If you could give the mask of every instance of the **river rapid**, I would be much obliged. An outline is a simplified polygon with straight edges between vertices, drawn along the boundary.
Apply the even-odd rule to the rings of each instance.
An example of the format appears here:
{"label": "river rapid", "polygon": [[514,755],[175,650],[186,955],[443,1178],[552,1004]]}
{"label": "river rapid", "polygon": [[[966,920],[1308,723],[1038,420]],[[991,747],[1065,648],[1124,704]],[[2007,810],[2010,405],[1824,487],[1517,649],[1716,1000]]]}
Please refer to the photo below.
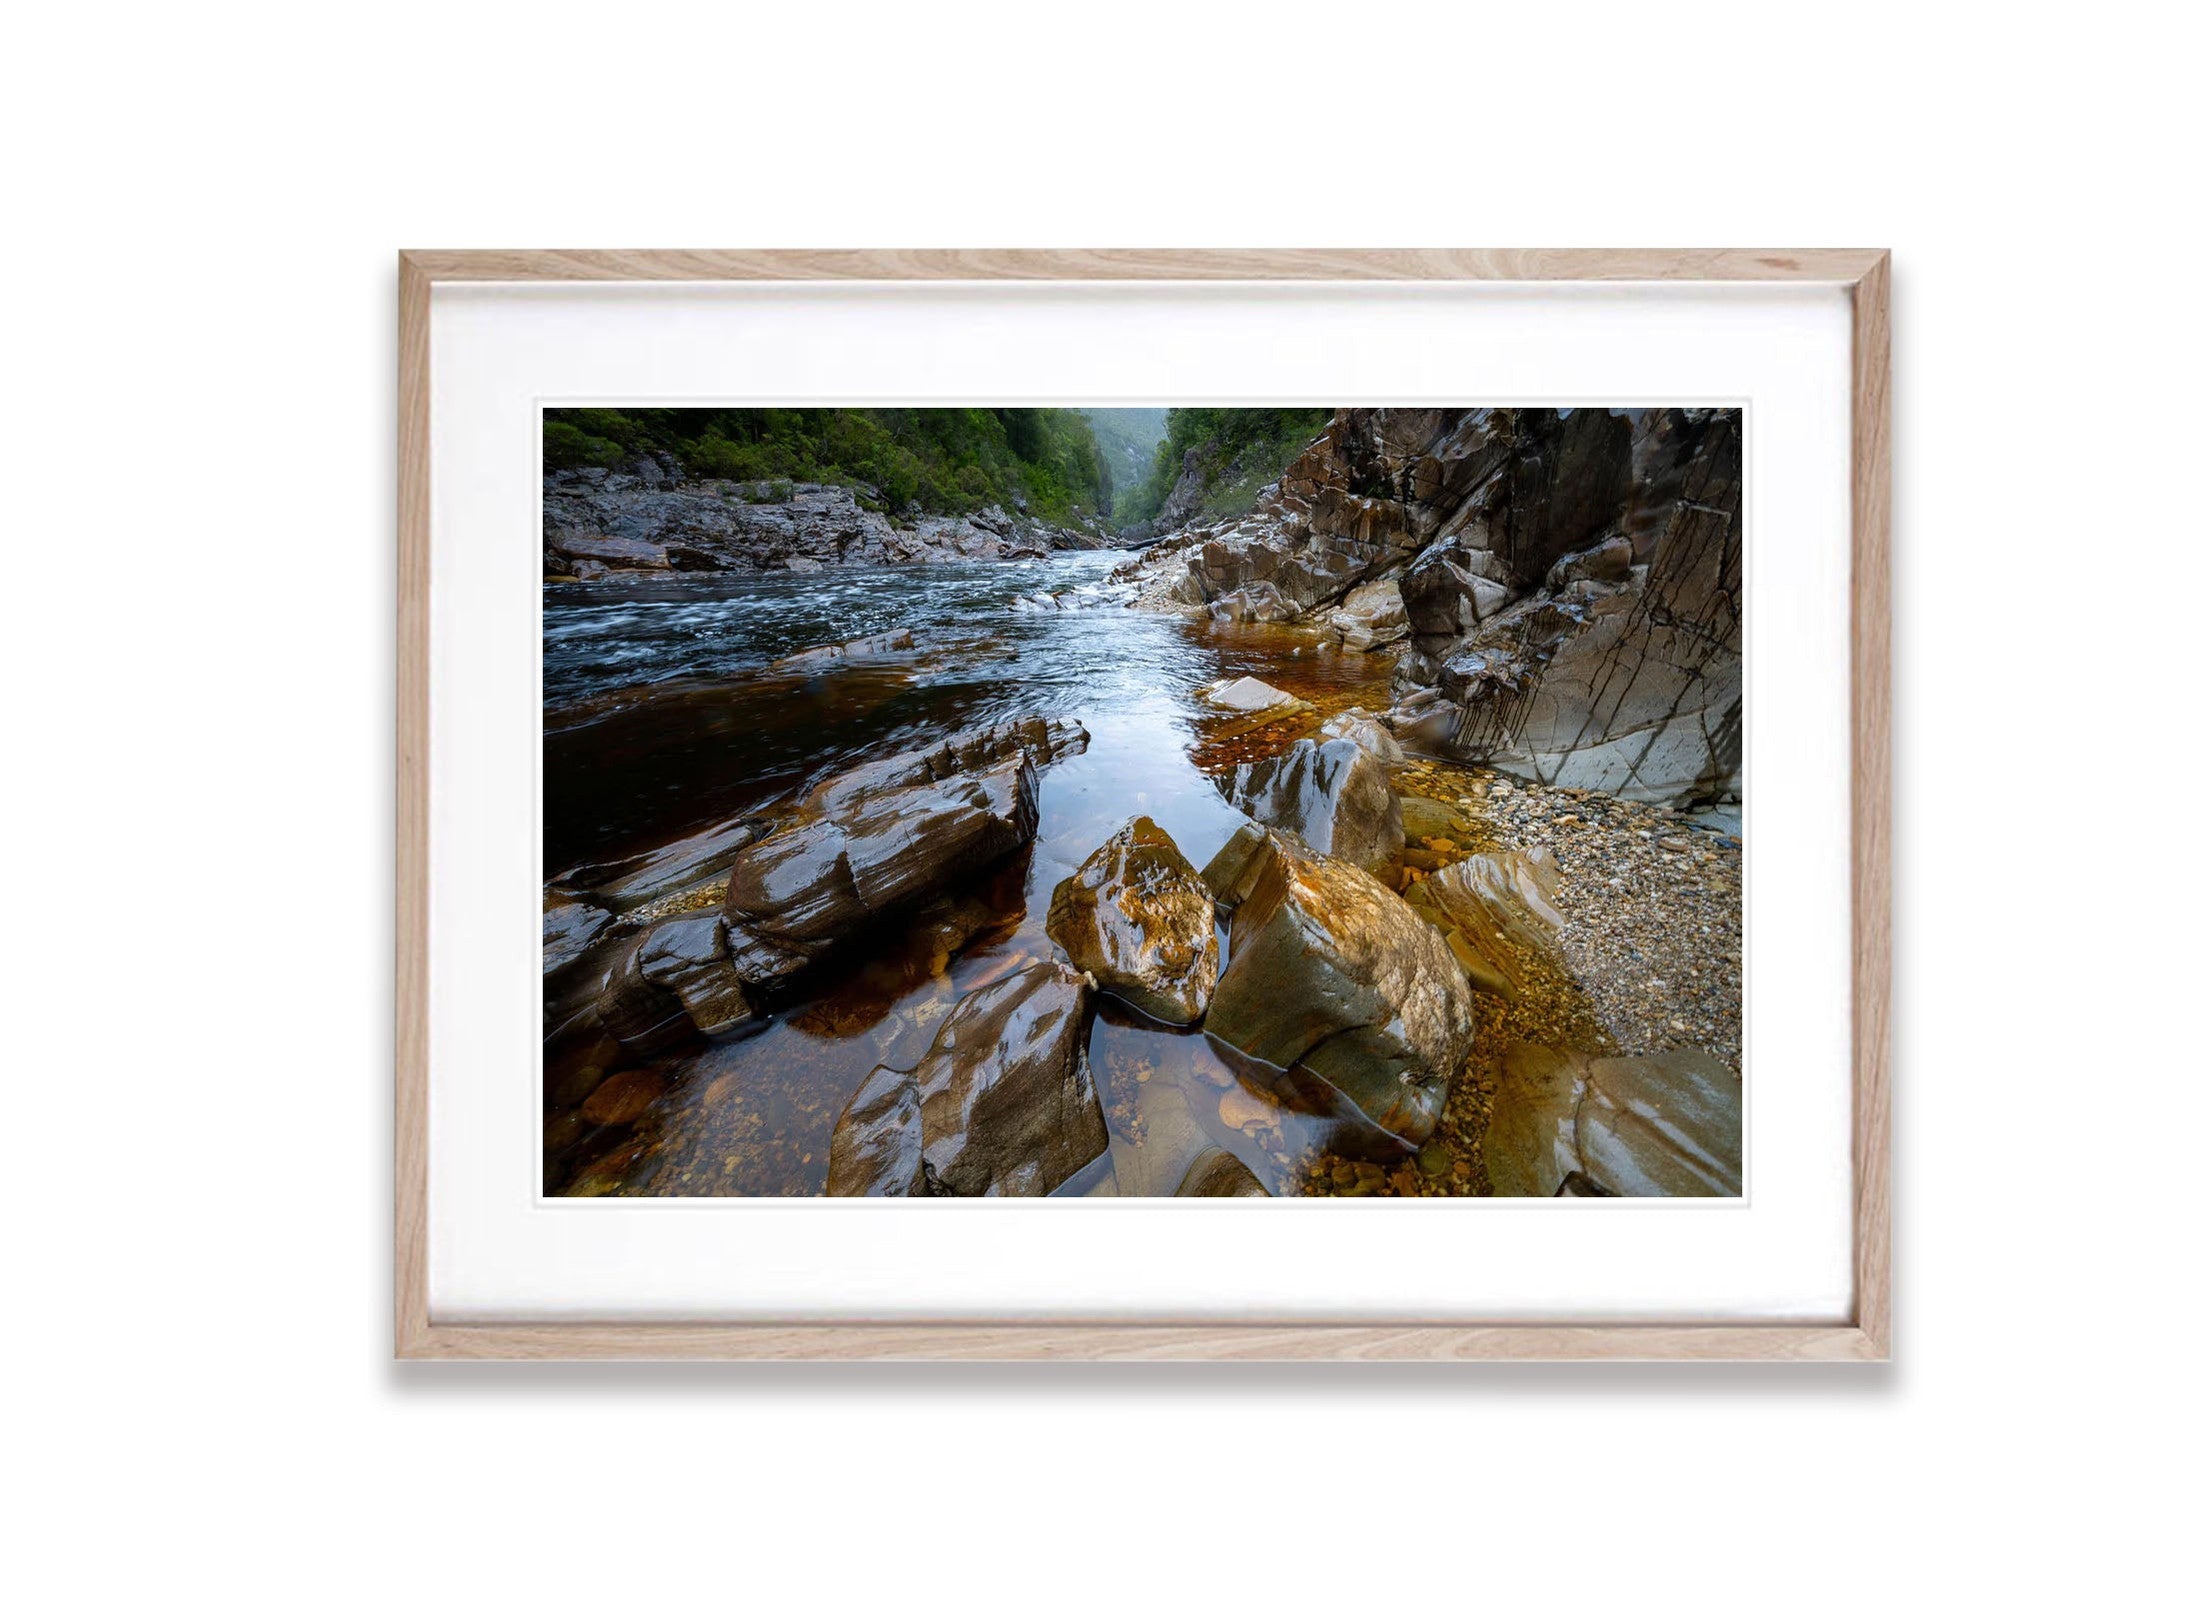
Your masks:
{"label": "river rapid", "polygon": [[[881,1063],[913,1065],[956,999],[1032,959],[1054,957],[1043,923],[1055,885],[1134,815],[1153,817],[1194,864],[1204,863],[1244,819],[1216,793],[1209,772],[1305,737],[1330,709],[1388,704],[1389,661],[1326,647],[1313,629],[1230,625],[1126,610],[1104,581],[1125,552],[1093,550],[1033,561],[923,565],[547,586],[544,601],[544,875],[654,847],[784,799],[817,774],[985,725],[1033,715],[1082,721],[1090,748],[1042,772],[1037,839],[973,888],[997,911],[997,929],[936,971],[904,959],[884,934],[874,957],[754,1035],[670,1058],[668,1092],[638,1129],[602,1129],[545,1157],[549,1194],[804,1195],[823,1192],[833,1123],[864,1076]],[[1257,1071],[1199,1034],[1162,1028],[1105,995],[1095,1003],[1090,1055],[1112,1147],[1063,1192],[1173,1193],[1173,1151],[1210,1139],[1235,1154],[1275,1192],[1290,1192],[1293,1172],[1341,1135],[1329,1119],[1256,1093]],[[1195,696],[1204,685],[1249,673],[1312,703],[1314,712],[1224,743],[1230,725]],[[915,651],[804,668],[773,665],[798,651],[900,627],[914,631]]]}

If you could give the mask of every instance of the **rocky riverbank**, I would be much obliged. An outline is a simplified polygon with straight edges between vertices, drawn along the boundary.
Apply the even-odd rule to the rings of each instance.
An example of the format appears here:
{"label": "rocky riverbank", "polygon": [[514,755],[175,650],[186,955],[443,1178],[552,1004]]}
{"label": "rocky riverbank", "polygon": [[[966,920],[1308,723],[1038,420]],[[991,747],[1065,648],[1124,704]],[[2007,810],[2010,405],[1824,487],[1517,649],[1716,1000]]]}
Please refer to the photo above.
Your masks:
{"label": "rocky riverbank", "polygon": [[681,573],[764,570],[818,571],[832,565],[878,566],[923,562],[1043,559],[1053,549],[1097,549],[1106,543],[1102,524],[1052,525],[996,505],[964,516],[887,515],[870,494],[842,486],[787,481],[749,482],[687,479],[672,458],[644,456],[628,472],[596,467],[563,468],[544,475],[544,576],[556,580],[668,578]]}
{"label": "rocky riverbank", "polygon": [[1546,783],[1581,786],[1683,807],[1737,807],[1741,792],[1741,425],[1733,410],[1345,409],[1246,515],[1179,529],[1116,571],[1133,607],[1267,623],[1306,619],[1331,628],[1346,648],[1373,649],[1396,643],[1397,735],[1413,748]]}
{"label": "rocky riverbank", "polygon": [[[1029,909],[1044,774],[1092,760],[1083,726],[1033,718],[818,775],[791,802],[643,856],[560,873],[546,895],[546,1150],[555,1192],[711,1192],[797,1122],[830,1127],[828,1148],[788,1149],[799,1191],[898,1197],[1072,1194],[1441,1196],[1729,1193],[1739,1191],[1739,843],[1656,806],[1407,757],[1379,713],[1242,679],[1214,686],[1200,746],[1239,825],[1201,866],[1150,815],[1127,816]],[[802,1071],[802,1040],[863,1039],[878,1061],[841,1099]],[[775,1092],[712,1057],[770,1025],[782,1016]],[[1145,1054],[1098,1050],[1106,1005],[1147,1040]],[[1186,1071],[1157,1071],[1150,1049],[1162,1039],[1194,1047]]]}

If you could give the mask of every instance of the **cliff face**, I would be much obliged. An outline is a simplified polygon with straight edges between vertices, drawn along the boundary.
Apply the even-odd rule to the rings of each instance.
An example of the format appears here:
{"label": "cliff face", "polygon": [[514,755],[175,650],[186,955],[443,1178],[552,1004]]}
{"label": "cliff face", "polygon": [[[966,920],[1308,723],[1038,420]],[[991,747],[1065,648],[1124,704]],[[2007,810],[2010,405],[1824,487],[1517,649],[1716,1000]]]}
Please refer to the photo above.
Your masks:
{"label": "cliff face", "polygon": [[544,575],[563,578],[642,577],[701,571],[778,569],[809,570],[831,563],[877,564],[1040,557],[1050,549],[1102,546],[1103,530],[1057,528],[1013,515],[997,506],[962,517],[922,516],[897,521],[866,507],[848,488],[808,483],[776,484],[683,480],[674,466],[646,457],[632,474],[594,467],[560,469],[544,475]]}
{"label": "cliff face", "polygon": [[1286,472],[1251,518],[1176,540],[1147,579],[1147,603],[1202,604],[1219,615],[1280,619],[1350,604],[1372,582],[1394,578],[1405,614],[1392,721],[1402,740],[1546,782],[1677,805],[1737,800],[1741,784],[1741,445],[1739,413],[1730,410],[1374,409],[1345,409]]}

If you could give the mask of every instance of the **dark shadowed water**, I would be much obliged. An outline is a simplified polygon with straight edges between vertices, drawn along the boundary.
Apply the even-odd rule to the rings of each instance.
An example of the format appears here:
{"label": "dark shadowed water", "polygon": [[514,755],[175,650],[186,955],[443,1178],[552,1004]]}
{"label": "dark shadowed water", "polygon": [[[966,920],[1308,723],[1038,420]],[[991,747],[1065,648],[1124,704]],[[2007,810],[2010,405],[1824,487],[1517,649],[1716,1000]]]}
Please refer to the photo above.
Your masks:
{"label": "dark shadowed water", "polygon": [[[783,797],[820,772],[1001,720],[1032,715],[1077,718],[1091,733],[1090,749],[1043,772],[1038,838],[974,888],[996,912],[996,929],[938,970],[883,932],[875,954],[824,995],[751,1037],[672,1059],[672,1089],[624,1148],[608,1149],[609,1129],[548,1165],[549,1191],[561,1193],[588,1164],[612,1155],[620,1192],[651,1194],[806,1194],[822,1192],[833,1121],[871,1068],[920,1059],[953,1001],[1031,959],[1055,955],[1042,923],[1055,885],[1133,815],[1152,816],[1195,866],[1204,863],[1241,822],[1196,761],[1217,765],[1215,738],[1233,729],[1194,697],[1201,686],[1249,672],[1327,709],[1387,704],[1387,662],[1326,648],[1312,630],[1220,626],[1104,605],[1062,609],[1035,597],[1096,586],[1123,555],[1110,551],[1058,555],[1046,561],[698,577],[656,583],[552,585],[545,593],[545,874],[667,842]],[[1200,1136],[1223,1144],[1273,1186],[1335,1131],[1325,1116],[1283,1103],[1257,1063],[1228,1059],[1201,1034],[1164,1029],[1103,998],[1092,1027],[1091,1058],[1114,1149],[1077,1183],[1170,1194]],[[798,650],[903,627],[914,630],[916,651],[804,670],[772,665]],[[1278,747],[1318,725],[1315,713],[1259,732],[1260,742]]]}

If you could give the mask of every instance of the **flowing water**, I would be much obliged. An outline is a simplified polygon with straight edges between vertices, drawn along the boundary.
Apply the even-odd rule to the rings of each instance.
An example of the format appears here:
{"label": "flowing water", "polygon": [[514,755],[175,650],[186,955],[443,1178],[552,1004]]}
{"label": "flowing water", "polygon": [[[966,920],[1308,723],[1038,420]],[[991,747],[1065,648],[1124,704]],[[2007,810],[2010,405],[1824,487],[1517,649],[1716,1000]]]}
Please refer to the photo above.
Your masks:
{"label": "flowing water", "polygon": [[[698,577],[651,583],[552,585],[545,594],[545,874],[654,847],[784,798],[821,772],[995,722],[1034,715],[1081,720],[1092,736],[1088,751],[1043,770],[1037,839],[971,888],[990,913],[990,929],[944,965],[886,932],[831,988],[749,1037],[662,1060],[672,1087],[636,1129],[601,1129],[560,1150],[544,1170],[550,1192],[767,1196],[823,1192],[832,1125],[864,1076],[882,1061],[904,1067],[922,1056],[947,1009],[964,994],[1053,949],[1042,924],[1055,885],[1133,815],[1152,816],[1194,865],[1203,864],[1243,820],[1217,793],[1207,772],[1305,737],[1334,708],[1388,703],[1387,661],[1325,648],[1311,630],[1220,625],[1087,603],[1123,552],[1099,550],[1017,562]],[[1342,1125],[1199,1033],[1163,1028],[1103,995],[1095,1005],[1089,1057],[1109,1125],[1112,1150],[1066,1190],[1169,1194],[1202,1141],[1221,1143],[1280,1193],[1299,1162],[1342,1137]],[[1310,701],[1317,710],[1248,734],[1194,697],[1203,685],[1248,673]],[[914,630],[916,650],[802,670],[772,665],[799,650],[902,627]]]}

